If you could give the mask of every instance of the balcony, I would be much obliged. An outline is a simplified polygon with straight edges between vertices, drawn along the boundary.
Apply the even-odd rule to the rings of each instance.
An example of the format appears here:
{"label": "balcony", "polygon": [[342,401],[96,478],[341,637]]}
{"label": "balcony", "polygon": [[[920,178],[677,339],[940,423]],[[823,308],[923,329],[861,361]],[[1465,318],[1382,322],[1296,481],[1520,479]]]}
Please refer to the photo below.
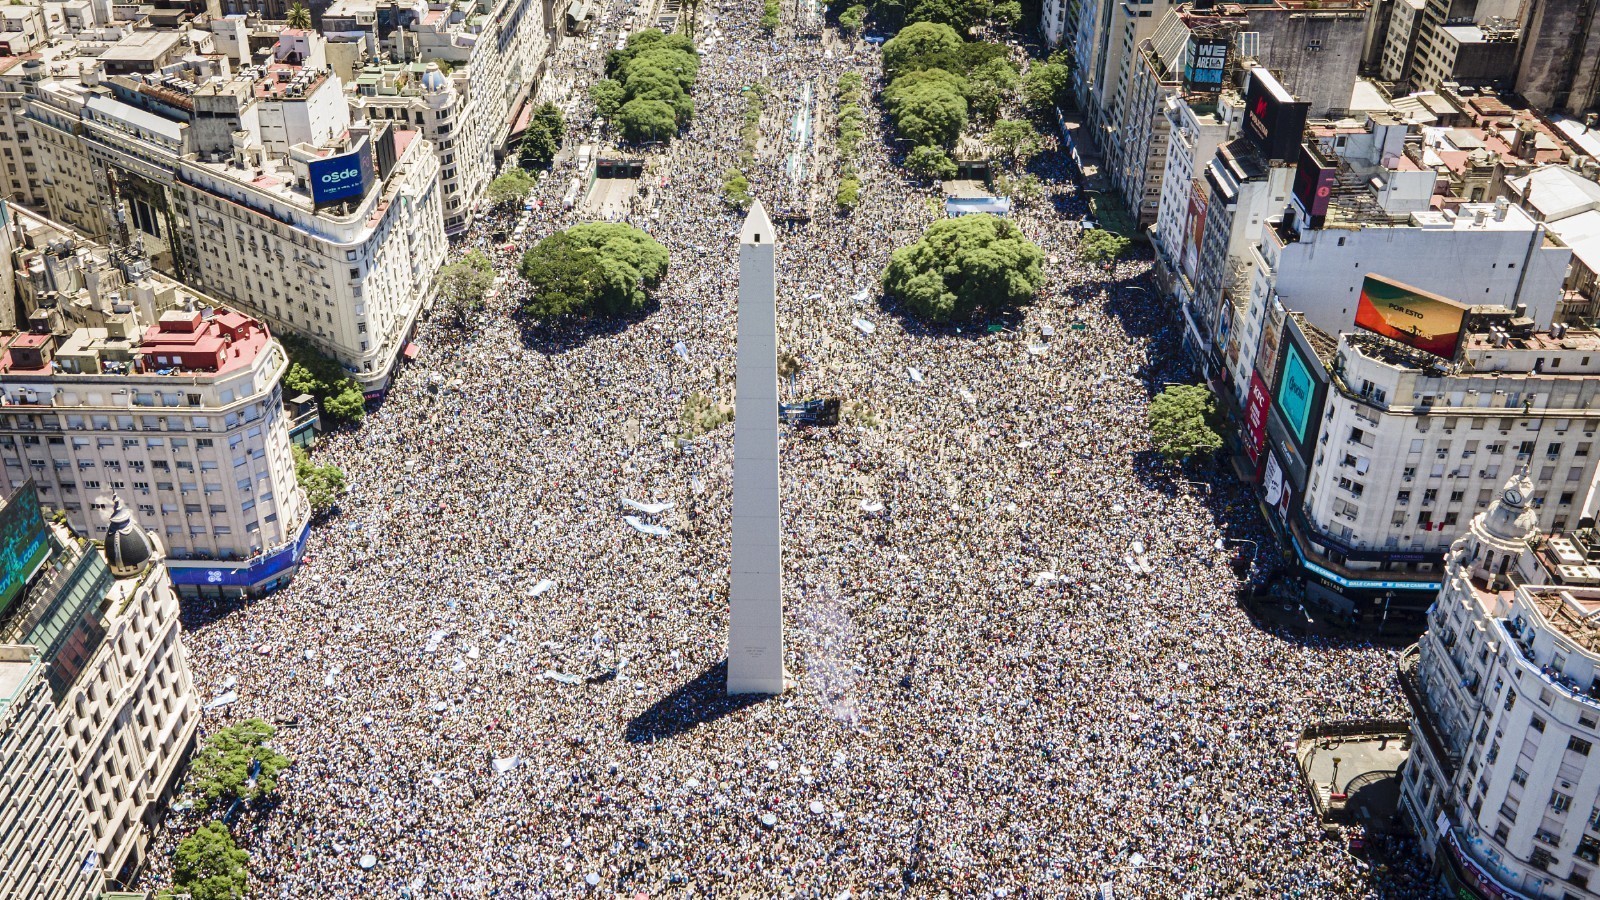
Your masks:
{"label": "balcony", "polygon": [[1417,645],[1413,645],[1402,654],[1398,664],[1399,680],[1403,691],[1413,710],[1414,717],[1435,759],[1439,764],[1447,782],[1453,782],[1460,760],[1459,755],[1451,753],[1440,729],[1435,721],[1418,673],[1419,658]]}

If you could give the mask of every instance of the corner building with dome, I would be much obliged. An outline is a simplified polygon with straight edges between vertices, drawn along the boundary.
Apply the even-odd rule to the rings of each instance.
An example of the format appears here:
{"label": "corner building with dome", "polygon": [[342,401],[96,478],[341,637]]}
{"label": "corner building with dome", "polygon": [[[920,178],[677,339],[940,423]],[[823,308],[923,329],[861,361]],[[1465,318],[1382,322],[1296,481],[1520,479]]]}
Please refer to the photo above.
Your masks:
{"label": "corner building with dome", "polygon": [[1540,535],[1534,485],[1526,474],[1517,474],[1445,554],[1443,587],[1427,618],[1427,632],[1400,659],[1400,681],[1413,710],[1410,756],[1401,774],[1401,807],[1440,879],[1456,897],[1517,897],[1583,900],[1600,896],[1600,697],[1600,539],[1591,525],[1565,535]]}

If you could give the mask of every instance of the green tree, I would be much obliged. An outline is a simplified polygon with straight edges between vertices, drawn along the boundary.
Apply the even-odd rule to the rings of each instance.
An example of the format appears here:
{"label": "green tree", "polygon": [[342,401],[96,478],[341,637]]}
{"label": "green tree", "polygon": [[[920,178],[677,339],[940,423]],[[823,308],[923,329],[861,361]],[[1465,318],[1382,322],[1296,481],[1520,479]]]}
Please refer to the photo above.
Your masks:
{"label": "green tree", "polygon": [[1014,65],[1009,59],[997,58],[975,68],[967,75],[967,95],[972,111],[982,119],[991,119],[997,115],[1002,106],[1011,101],[1016,95],[1021,79]]}
{"label": "green tree", "polygon": [[835,196],[836,205],[845,210],[851,210],[859,203],[860,181],[855,174],[851,173],[841,177]]}
{"label": "green tree", "polygon": [[595,82],[590,89],[590,96],[595,106],[597,115],[608,121],[614,117],[624,100],[625,92],[622,84],[614,79],[607,78]]}
{"label": "green tree", "polygon": [[[237,798],[249,802],[269,795],[275,791],[277,775],[291,763],[290,759],[267,745],[276,732],[273,726],[259,719],[253,718],[221,729],[207,737],[195,754],[191,764],[192,783],[204,803],[209,806]],[[304,451],[297,448],[297,465]],[[259,769],[252,773],[259,762]]]}
{"label": "green tree", "polygon": [[965,35],[972,27],[985,19],[990,11],[990,0],[916,0],[907,19],[913,23],[931,23],[947,25],[960,35]]}
{"label": "green tree", "polygon": [[1207,387],[1200,385],[1171,385],[1154,398],[1149,407],[1149,423],[1154,449],[1170,462],[1181,463],[1195,457],[1212,454],[1222,449],[1223,441],[1216,429],[1217,413],[1215,398]]}
{"label": "green tree", "polygon": [[726,173],[723,184],[724,199],[731,206],[741,209],[747,208],[751,202],[748,179],[736,168]]}
{"label": "green tree", "polygon": [[964,42],[959,34],[947,24],[931,22],[919,22],[908,26],[882,45],[882,63],[886,74],[893,78],[915,69],[930,67],[922,64],[925,59],[954,55],[962,46]]}
{"label": "green tree", "polygon": [[666,250],[645,232],[627,225],[606,223],[584,224],[550,235],[526,253],[518,269],[531,288],[522,312],[541,319],[565,315],[620,315],[643,310],[650,292],[666,272],[670,258]]}
{"label": "green tree", "polygon": [[944,150],[936,146],[927,145],[914,148],[907,157],[905,165],[908,171],[925,180],[949,180],[956,177],[957,167]]}
{"label": "green tree", "polygon": [[548,126],[544,122],[533,121],[527,126],[519,145],[518,165],[525,170],[543,169],[551,166],[559,147],[556,137],[548,130]]}
{"label": "green tree", "polygon": [[1013,29],[1023,17],[1023,10],[1019,0],[1001,0],[1001,2],[995,2],[989,12],[989,20],[995,27],[1005,30]]}
{"label": "green tree", "polygon": [[644,143],[669,140],[678,130],[676,113],[672,106],[659,100],[635,99],[624,104],[617,114],[617,126],[626,140],[635,143]]}
{"label": "green tree", "polygon": [[762,14],[759,20],[759,28],[770,35],[776,31],[780,23],[780,5],[779,0],[765,0]]}
{"label": "green tree", "polygon": [[436,283],[438,297],[458,325],[464,324],[467,319],[484,308],[486,296],[494,281],[494,273],[491,261],[481,250],[473,250],[465,255],[462,259],[442,266]]}
{"label": "green tree", "polygon": [[1027,303],[1044,283],[1043,252],[1008,220],[985,214],[940,220],[931,225],[916,244],[895,250],[881,280],[886,293],[903,301],[912,312],[933,322],[964,320],[980,310],[996,312]]}
{"label": "green tree", "polygon": [[1077,248],[1077,254],[1080,260],[1089,265],[1102,265],[1111,263],[1128,249],[1130,241],[1126,238],[1104,229],[1087,229],[1081,233]]}
{"label": "green tree", "polygon": [[319,400],[323,416],[331,425],[359,422],[365,415],[364,399],[359,385],[342,365],[321,353],[310,343],[295,335],[284,335],[279,338],[289,357],[290,365],[284,377],[284,384],[291,394],[310,394]]}
{"label": "green tree", "polygon": [[867,13],[867,8],[863,5],[857,4],[849,7],[840,13],[838,20],[840,29],[847,34],[853,36],[859,34],[864,27]]}
{"label": "green tree", "polygon": [[529,121],[542,123],[559,142],[565,137],[565,121],[563,112],[555,103],[547,101],[537,108]]}
{"label": "green tree", "polygon": [[1019,176],[1001,175],[995,179],[996,194],[1008,197],[1015,203],[1021,206],[1030,206],[1044,197],[1044,186],[1040,179],[1032,173],[1025,173]]}
{"label": "green tree", "polygon": [[1071,69],[1063,65],[1052,62],[1041,65],[1034,65],[1023,78],[1022,91],[1027,104],[1037,113],[1045,113],[1056,107],[1069,105],[1071,101],[1072,83]]}
{"label": "green tree", "polygon": [[492,206],[501,206],[521,203],[528,197],[536,183],[536,178],[520,168],[509,168],[490,183],[485,190],[485,198]]}
{"label": "green tree", "polygon": [[289,9],[286,16],[286,23],[289,28],[305,30],[312,28],[312,18],[309,10],[303,3],[296,1]]}
{"label": "green tree", "polygon": [[247,895],[249,853],[237,847],[227,827],[221,821],[212,821],[178,843],[173,855],[173,879],[176,887],[190,896],[191,900],[241,900]]}
{"label": "green tree", "polygon": [[965,79],[941,69],[929,69],[906,74],[895,79],[884,92],[884,98],[898,135],[916,145],[952,146],[966,124],[968,112]]}
{"label": "green tree", "polygon": [[298,445],[293,445],[293,452],[297,482],[306,493],[313,517],[320,518],[331,510],[346,487],[346,476],[337,466],[329,465],[319,466],[312,463],[306,450]]}
{"label": "green tree", "polygon": [[988,141],[1001,161],[1014,168],[1024,167],[1042,149],[1042,140],[1032,123],[1021,120],[1003,119],[996,122],[991,131]]}

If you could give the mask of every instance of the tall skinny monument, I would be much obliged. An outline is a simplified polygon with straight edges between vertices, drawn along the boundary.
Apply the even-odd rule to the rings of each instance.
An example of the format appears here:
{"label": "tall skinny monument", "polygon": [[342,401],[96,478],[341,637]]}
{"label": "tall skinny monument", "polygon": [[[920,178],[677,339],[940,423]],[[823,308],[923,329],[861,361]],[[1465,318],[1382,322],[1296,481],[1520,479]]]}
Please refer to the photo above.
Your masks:
{"label": "tall skinny monument", "polygon": [[778,694],[784,691],[778,432],[778,386],[776,346],[774,229],[759,199],[752,206],[740,236],[736,371],[736,404],[727,690],[728,694]]}

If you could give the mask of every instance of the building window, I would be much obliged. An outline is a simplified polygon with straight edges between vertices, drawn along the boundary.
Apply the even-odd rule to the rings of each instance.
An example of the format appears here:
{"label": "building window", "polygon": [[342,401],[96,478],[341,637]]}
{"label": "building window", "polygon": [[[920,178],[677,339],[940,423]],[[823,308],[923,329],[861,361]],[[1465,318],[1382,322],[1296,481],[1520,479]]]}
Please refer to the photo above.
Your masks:
{"label": "building window", "polygon": [[1550,809],[1558,813],[1565,813],[1571,806],[1572,797],[1559,791],[1552,791],[1549,802]]}
{"label": "building window", "polygon": [[1591,742],[1575,737],[1570,737],[1567,747],[1568,750],[1579,754],[1585,756],[1589,755],[1592,746]]}

